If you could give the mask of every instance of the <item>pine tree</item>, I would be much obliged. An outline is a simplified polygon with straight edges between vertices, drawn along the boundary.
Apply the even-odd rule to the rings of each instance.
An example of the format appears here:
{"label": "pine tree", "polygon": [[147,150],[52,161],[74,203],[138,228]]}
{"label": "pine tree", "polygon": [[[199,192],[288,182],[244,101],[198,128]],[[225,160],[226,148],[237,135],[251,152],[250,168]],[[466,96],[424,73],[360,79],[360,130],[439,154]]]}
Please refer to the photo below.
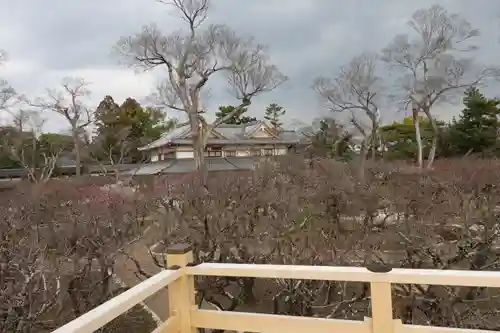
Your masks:
{"label": "pine tree", "polygon": [[286,112],[286,110],[282,107],[275,103],[271,103],[266,109],[264,118],[267,120],[276,131],[281,131],[283,123],[281,122],[281,118]]}
{"label": "pine tree", "polygon": [[[243,108],[242,112],[239,113],[235,115],[231,118],[226,120],[224,123],[229,124],[245,124],[253,122],[257,120],[257,119],[253,117],[243,116],[244,113],[247,112],[247,108]],[[234,109],[237,107],[233,106],[220,106],[219,108],[219,112],[215,113],[216,118],[222,118],[234,111]]]}
{"label": "pine tree", "polygon": [[500,111],[499,107],[500,101],[489,99],[476,88],[472,87],[465,92],[464,102],[465,108],[457,121],[455,119],[450,127],[450,141],[456,154],[464,154],[469,152],[476,153],[482,153],[496,148],[498,143],[498,128],[500,124],[498,118]]}
{"label": "pine tree", "polygon": [[161,134],[175,125],[172,121],[166,121],[164,112],[156,108],[142,107],[139,102],[132,98],[128,98],[120,105],[116,104],[111,96],[106,96],[96,109],[94,115],[97,135],[94,141],[99,144],[94,155],[100,159],[107,159],[120,160],[124,153],[126,147],[126,157],[132,161],[141,161],[143,157],[142,153],[137,148],[157,139],[161,136]]}

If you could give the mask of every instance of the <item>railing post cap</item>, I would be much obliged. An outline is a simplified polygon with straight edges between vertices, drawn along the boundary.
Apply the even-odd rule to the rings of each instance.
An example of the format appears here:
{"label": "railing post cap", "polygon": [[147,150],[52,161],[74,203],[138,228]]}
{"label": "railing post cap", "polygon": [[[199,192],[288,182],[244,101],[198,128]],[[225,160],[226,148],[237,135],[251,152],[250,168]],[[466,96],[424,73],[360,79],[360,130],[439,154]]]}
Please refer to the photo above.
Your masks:
{"label": "railing post cap", "polygon": [[166,249],[166,253],[172,255],[186,254],[187,253],[191,251],[192,251],[192,246],[189,244],[185,244],[181,243],[179,244],[175,244],[171,246],[170,246]]}

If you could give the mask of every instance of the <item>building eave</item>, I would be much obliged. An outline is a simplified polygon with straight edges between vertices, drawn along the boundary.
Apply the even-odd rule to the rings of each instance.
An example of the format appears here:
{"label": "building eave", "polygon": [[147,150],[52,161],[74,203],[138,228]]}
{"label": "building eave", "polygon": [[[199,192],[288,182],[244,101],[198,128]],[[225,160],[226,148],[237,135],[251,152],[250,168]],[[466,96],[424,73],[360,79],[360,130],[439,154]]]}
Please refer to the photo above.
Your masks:
{"label": "building eave", "polygon": [[[209,140],[206,145],[259,145],[263,144],[278,145],[284,145],[297,144],[301,143],[297,140],[281,140],[271,138],[267,139],[258,139],[236,140]],[[192,145],[192,140],[175,140],[170,143],[172,145]]]}

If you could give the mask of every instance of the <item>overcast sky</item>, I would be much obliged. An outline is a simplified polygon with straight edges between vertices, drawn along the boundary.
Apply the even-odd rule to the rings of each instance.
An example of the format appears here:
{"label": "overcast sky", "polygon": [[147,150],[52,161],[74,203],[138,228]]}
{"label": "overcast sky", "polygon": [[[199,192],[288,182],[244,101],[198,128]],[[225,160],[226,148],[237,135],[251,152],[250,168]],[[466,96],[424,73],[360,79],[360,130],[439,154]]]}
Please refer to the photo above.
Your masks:
{"label": "overcast sky", "polygon": [[[353,0],[347,1],[314,0],[214,0],[209,21],[227,24],[239,32],[255,36],[258,41],[269,45],[273,60],[289,78],[288,82],[275,91],[254,99],[249,113],[260,118],[266,105],[274,101],[287,109],[287,120],[298,119],[307,122],[324,113],[311,87],[312,81],[318,75],[333,75],[342,64],[364,51],[379,52],[396,34],[407,31],[406,23],[415,10],[438,2],[451,12],[460,13],[482,32],[479,55],[481,61],[500,64],[500,47],[498,40],[500,33],[500,0],[494,0],[410,0]],[[119,65],[117,58],[111,56],[112,47],[120,37],[138,32],[143,25],[155,22],[166,32],[176,29],[183,24],[169,12],[169,8],[152,0],[0,0],[1,8],[0,48],[9,52],[9,62],[0,69],[0,77],[7,79],[18,91],[33,97],[50,87],[56,87],[61,78],[68,76],[81,76],[91,83],[92,95],[88,103],[95,105],[106,95],[112,95],[119,104],[128,96],[141,100],[151,93],[158,73],[137,74],[132,70]],[[220,104],[237,104],[226,92],[223,82],[211,85],[212,97],[209,105],[213,113]],[[51,115],[46,130],[59,131],[65,126],[61,119]],[[443,106],[444,118],[449,118],[460,110],[459,106],[449,107]],[[383,113],[385,122],[394,116],[394,109]],[[496,87],[489,86],[489,91],[495,95]]]}

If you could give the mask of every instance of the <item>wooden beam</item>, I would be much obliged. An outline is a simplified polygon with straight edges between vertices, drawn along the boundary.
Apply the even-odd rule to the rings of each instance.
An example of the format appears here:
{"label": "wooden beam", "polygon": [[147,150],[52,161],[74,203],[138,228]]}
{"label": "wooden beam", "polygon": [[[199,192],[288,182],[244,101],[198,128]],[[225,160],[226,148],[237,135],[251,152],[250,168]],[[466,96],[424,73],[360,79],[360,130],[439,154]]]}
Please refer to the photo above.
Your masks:
{"label": "wooden beam", "polygon": [[65,325],[52,332],[55,333],[91,333],[100,328],[147,298],[158,291],[166,287],[172,282],[181,277],[181,272],[175,271],[165,270],[144,281],[128,290],[97,307]]}
{"label": "wooden beam", "polygon": [[395,330],[394,333],[498,333],[498,331],[487,330],[467,329],[443,327],[421,326],[413,325],[401,325],[401,330]]}
{"label": "wooden beam", "polygon": [[244,332],[253,332],[276,333],[280,332],[295,333],[301,333],[305,332],[316,333],[346,332],[353,333],[371,333],[371,325],[362,321],[356,321],[316,318],[287,316],[263,314],[252,313],[230,312],[206,310],[191,310],[191,321],[194,327],[226,330]]}
{"label": "wooden beam", "polygon": [[427,284],[457,286],[500,287],[500,271],[494,271],[439,270],[423,269],[395,269],[386,273],[369,272],[365,267],[313,266],[271,265],[237,264],[211,263],[203,263],[194,267],[186,267],[186,274],[198,276],[220,276],[243,277],[270,278],[301,279],[335,281],[378,282],[382,282],[406,284]]}
{"label": "wooden beam", "polygon": [[392,315],[393,311],[392,303],[391,284],[386,282],[370,282],[371,298],[372,328],[372,333],[394,333],[394,323]]}
{"label": "wooden beam", "polygon": [[[228,330],[232,331],[247,332],[276,333],[284,332],[289,333],[301,333],[305,332],[316,333],[348,332],[351,333],[373,333],[372,327],[373,321],[371,318],[366,318],[365,321],[358,321],[304,317],[275,315],[252,313],[230,312],[207,310],[191,310],[191,323],[198,328]],[[410,325],[403,325],[400,320],[393,320],[391,324],[394,333],[494,333],[498,331],[438,327]]]}
{"label": "wooden beam", "polygon": [[187,244],[177,244],[167,248],[167,264],[170,266],[177,266],[182,275],[179,279],[172,283],[168,289],[170,316],[179,316],[179,333],[197,333],[196,328],[192,325],[190,316],[191,310],[196,305],[195,300],[194,277],[184,274],[184,270],[187,266],[189,264],[193,262],[193,254],[191,246]]}
{"label": "wooden beam", "polygon": [[180,316],[176,315],[169,318],[154,330],[152,333],[175,333],[179,331],[179,317]]}

